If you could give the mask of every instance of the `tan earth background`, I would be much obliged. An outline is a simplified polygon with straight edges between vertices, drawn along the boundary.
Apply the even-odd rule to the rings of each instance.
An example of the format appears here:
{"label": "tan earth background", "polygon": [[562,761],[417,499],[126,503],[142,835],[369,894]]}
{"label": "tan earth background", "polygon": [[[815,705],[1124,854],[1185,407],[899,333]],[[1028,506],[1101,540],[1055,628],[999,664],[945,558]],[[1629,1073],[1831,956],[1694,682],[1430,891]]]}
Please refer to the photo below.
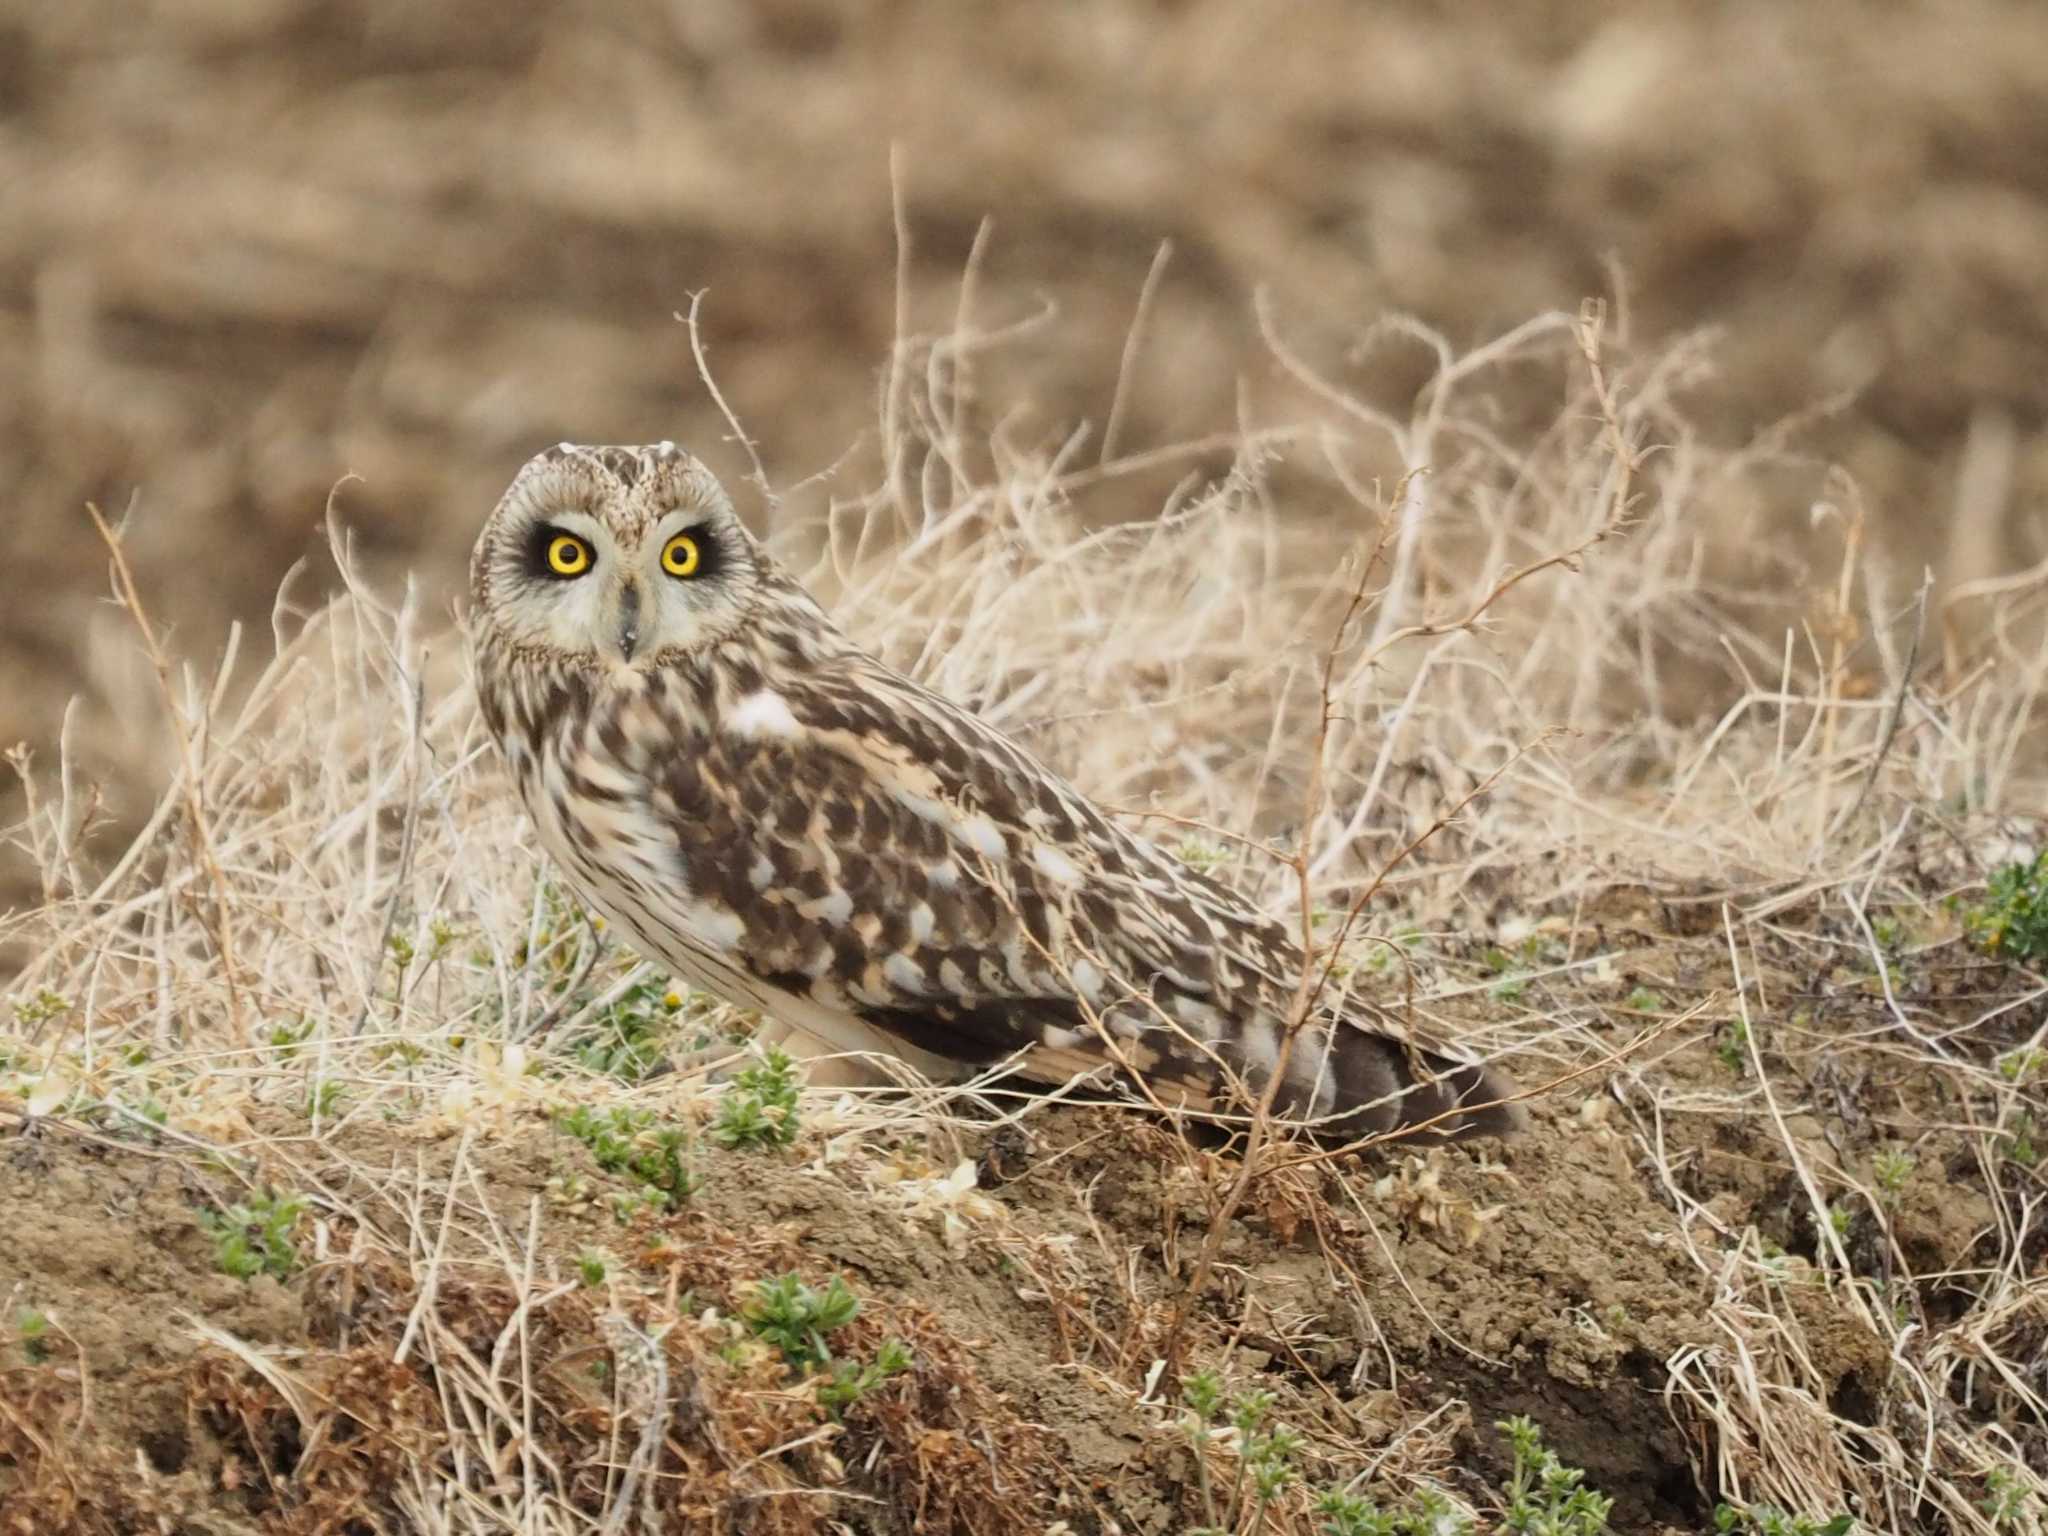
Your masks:
{"label": "tan earth background", "polygon": [[[10,530],[0,576],[0,742],[51,743],[67,697],[84,694],[77,739],[123,819],[140,814],[154,770],[119,717],[105,559],[83,505],[132,511],[130,553],[181,655],[217,657],[231,618],[262,620],[288,566],[313,556],[305,601],[333,586],[320,525],[331,488],[373,571],[417,568],[429,604],[449,602],[475,525],[524,456],[549,441],[678,438],[737,468],[674,317],[700,290],[711,366],[780,487],[837,465],[835,485],[859,484],[899,305],[890,149],[904,209],[906,324],[950,317],[980,227],[976,314],[990,327],[1053,311],[1027,346],[1025,406],[1046,424],[1101,424],[1147,272],[1170,242],[1131,375],[1119,441],[1139,446],[1227,429],[1277,372],[1253,315],[1261,288],[1303,343],[1334,358],[1383,311],[1409,312],[1465,347],[1537,312],[1606,294],[1645,344],[1705,326],[1723,333],[1686,409],[1709,439],[1735,445],[1782,423],[1815,475],[1704,534],[1710,546],[1796,548],[1827,463],[1854,472],[1897,559],[1962,581],[2040,559],[2048,397],[2048,11],[1981,0],[1896,4],[1406,5],[1290,4],[1284,22],[1234,3],[963,6],[935,1],[486,5],[207,0],[14,5],[0,19],[0,486]],[[1378,348],[1342,378],[1365,398],[1403,399],[1428,371],[1418,349]],[[1124,517],[1157,505],[1157,487],[1132,483]],[[1530,370],[1537,406],[1555,405],[1556,377]],[[1981,511],[1958,537],[1959,497]]]}
{"label": "tan earth background", "polygon": [[[0,0],[0,745],[31,744],[35,798],[0,782],[0,1535],[763,1535],[1331,1536],[1321,1496],[1365,1492],[1438,1536],[1510,1522],[1518,1457],[1495,1426],[1526,1413],[1632,1533],[1899,1532],[2041,1536],[2048,1522],[2048,975],[2000,926],[2043,833],[2048,541],[2048,6],[2016,0],[1690,4],[969,3],[965,1]],[[1533,1097],[1520,1138],[1348,1154],[1194,1134],[1112,1103],[810,1086],[741,1136],[767,1091],[729,1070],[760,1023],[645,968],[553,884],[458,684],[447,625],[475,528],[526,457],[562,439],[683,441],[725,475],[757,528],[865,549],[826,597],[854,634],[997,722],[1178,853],[1294,915],[1324,973],[1504,1061]],[[1192,1419],[1191,1371],[1214,1369],[1306,1439],[1272,1499],[1244,1492],[1258,1439]],[[824,1361],[770,1341],[763,1287],[835,1276],[860,1296]],[[160,690],[86,506],[118,519],[142,601],[193,683]],[[697,304],[700,349],[779,498],[759,495],[679,317]],[[1339,566],[1425,503],[1418,545]],[[330,504],[366,579],[337,602]],[[1429,444],[1388,442],[1455,391]],[[239,621],[241,657],[215,708],[211,681]]]}

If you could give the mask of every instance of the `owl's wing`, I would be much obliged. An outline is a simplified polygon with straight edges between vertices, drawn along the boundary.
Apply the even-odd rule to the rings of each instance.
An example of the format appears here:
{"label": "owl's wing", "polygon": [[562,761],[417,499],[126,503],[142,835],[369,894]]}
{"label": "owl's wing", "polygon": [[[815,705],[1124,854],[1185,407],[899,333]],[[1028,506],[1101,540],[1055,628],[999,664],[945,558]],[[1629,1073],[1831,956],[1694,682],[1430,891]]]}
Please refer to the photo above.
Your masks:
{"label": "owl's wing", "polygon": [[[759,985],[807,1004],[807,1016],[844,1016],[965,1066],[1012,1058],[1022,1075],[1050,1084],[1111,1067],[1169,1106],[1241,1114],[1275,1065],[1303,958],[1284,928],[1241,897],[1125,831],[1055,773],[978,718],[859,653],[733,699],[703,749],[664,764],[660,791],[680,833],[692,893],[730,908],[742,920],[736,955]],[[1343,1134],[1417,1121],[1503,1095],[1504,1080],[1376,1019],[1367,1024],[1325,1015],[1302,1031],[1291,1052],[1282,1107]],[[1500,1115],[1452,1129],[1505,1129]]]}

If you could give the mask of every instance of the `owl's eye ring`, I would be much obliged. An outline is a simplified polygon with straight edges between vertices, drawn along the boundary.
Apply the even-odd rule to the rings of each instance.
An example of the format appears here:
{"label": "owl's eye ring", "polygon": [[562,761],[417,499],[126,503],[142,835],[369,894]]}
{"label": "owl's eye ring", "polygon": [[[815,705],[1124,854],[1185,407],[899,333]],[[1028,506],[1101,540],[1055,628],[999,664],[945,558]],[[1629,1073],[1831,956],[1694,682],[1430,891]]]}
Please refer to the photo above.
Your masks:
{"label": "owl's eye ring", "polygon": [[589,570],[593,562],[592,550],[588,543],[575,535],[563,533],[552,537],[546,546],[545,557],[548,570],[557,576],[566,577],[580,576]]}
{"label": "owl's eye ring", "polygon": [[702,555],[698,541],[689,534],[677,534],[666,543],[661,554],[661,568],[672,577],[687,578],[696,574],[700,566]]}

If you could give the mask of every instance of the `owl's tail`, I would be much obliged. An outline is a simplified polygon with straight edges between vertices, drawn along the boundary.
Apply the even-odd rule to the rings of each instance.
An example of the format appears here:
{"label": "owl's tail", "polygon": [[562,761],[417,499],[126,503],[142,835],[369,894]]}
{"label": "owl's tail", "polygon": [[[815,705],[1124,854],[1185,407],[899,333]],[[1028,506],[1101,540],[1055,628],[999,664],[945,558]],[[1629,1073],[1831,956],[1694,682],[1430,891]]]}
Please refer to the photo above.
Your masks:
{"label": "owl's tail", "polygon": [[1526,1125],[1515,1082],[1498,1067],[1472,1058],[1448,1045],[1416,1040],[1391,1020],[1355,1021],[1347,1016],[1304,1030],[1296,1042],[1275,1108],[1322,1139],[1344,1140],[1406,1130],[1439,1139],[1511,1134]]}
{"label": "owl's tail", "polygon": [[1446,1043],[1415,1036],[1398,1022],[1355,1005],[1345,1017],[1324,1016],[1299,1032],[1290,1045],[1269,1019],[1227,1029],[1214,1043],[1199,1042],[1191,1031],[1163,1024],[1159,1011],[1147,1008],[1092,1021],[1070,1004],[1037,1001],[948,1010],[939,1020],[911,1010],[868,1017],[901,1041],[977,1066],[1005,1059],[1026,1079],[1053,1086],[1110,1072],[1165,1109],[1241,1128],[1262,1102],[1276,1063],[1286,1058],[1272,1108],[1275,1117],[1322,1141],[1338,1142],[1403,1130],[1432,1140],[1511,1134],[1525,1125],[1516,1084],[1505,1072]]}
{"label": "owl's tail", "polygon": [[[1339,1143],[1395,1132],[1435,1141],[1512,1134],[1526,1125],[1517,1085],[1507,1073],[1446,1043],[1415,1038],[1396,1021],[1367,1014],[1323,1019],[1302,1030],[1286,1050],[1282,1082],[1271,1103],[1274,1117],[1322,1142]],[[1141,1041],[1104,1051],[1098,1040],[1083,1036],[1079,1047],[1028,1053],[1025,1072],[1052,1081],[1110,1063],[1142,1081],[1144,1097],[1228,1125],[1244,1125],[1261,1102],[1283,1049],[1281,1037],[1269,1026],[1257,1026],[1198,1050],[1186,1036],[1171,1038],[1163,1031],[1147,1031]]]}

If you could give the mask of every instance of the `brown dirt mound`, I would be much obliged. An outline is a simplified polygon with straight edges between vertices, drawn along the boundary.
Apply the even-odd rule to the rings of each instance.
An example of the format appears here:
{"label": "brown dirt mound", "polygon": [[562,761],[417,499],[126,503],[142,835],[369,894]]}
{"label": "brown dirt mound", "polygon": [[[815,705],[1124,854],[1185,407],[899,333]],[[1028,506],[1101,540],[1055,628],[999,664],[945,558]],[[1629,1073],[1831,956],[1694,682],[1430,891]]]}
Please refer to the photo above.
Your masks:
{"label": "brown dirt mound", "polygon": [[[0,1174],[0,1291],[51,1324],[0,1357],[0,1530],[108,1534],[160,1519],[189,1530],[360,1533],[431,1529],[433,1497],[499,1501],[523,1478],[595,1523],[616,1507],[628,1466],[643,1478],[651,1531],[735,1531],[1185,1531],[1202,1516],[1187,1440],[1150,1371],[1172,1349],[1176,1308],[1233,1162],[1125,1110],[1096,1107],[1036,1115],[1024,1136],[953,1121],[858,1141],[808,1135],[794,1153],[697,1148],[701,1188],[678,1213],[616,1217],[609,1197],[628,1186],[535,1110],[462,1134],[361,1121],[312,1143],[269,1115],[270,1177],[312,1194],[291,1275],[229,1278],[199,1213],[248,1198],[244,1181],[161,1141],[49,1125],[8,1145]],[[1561,1456],[1616,1499],[1615,1529],[1699,1531],[1718,1496],[1698,1452],[1717,1427],[1672,1363],[1720,1355],[1738,1326],[1762,1373],[1791,1357],[1821,1410],[1876,1427],[1903,1411],[1886,1336],[1857,1310],[1880,1294],[1945,1331],[1989,1296],[1984,1267],[2003,1194],[1949,1110],[1955,1078],[1884,1048],[1844,1050],[1885,1008],[1864,975],[1825,989],[1826,1036],[1802,1006],[1762,1058],[1791,1112],[1773,1114],[1720,1026],[1601,1090],[1550,1098],[1515,1142],[1300,1162],[1261,1184],[1190,1317],[1181,1357],[1277,1395],[1277,1415],[1307,1433],[1302,1472],[1319,1487],[1377,1466],[1376,1487],[1425,1478],[1487,1508],[1508,1471],[1494,1420],[1529,1413]],[[858,1362],[896,1338],[915,1363],[838,1415],[735,1319],[758,1281],[784,1272],[845,1279],[864,1305],[831,1349]],[[1638,1015],[1667,1007],[1726,955],[1717,941],[1636,935],[1624,974],[1550,976],[1551,1001],[1590,1004],[1625,990]],[[1937,942],[1901,965],[1901,987],[1975,1011],[1988,995],[2025,996],[2028,979]],[[1902,1109],[1922,1128],[1898,1193],[1857,1207],[1854,1172],[1894,1136]],[[1763,944],[1765,987],[1792,1005],[1827,929]],[[1840,1227],[1857,1280],[1831,1266],[1799,1182],[1815,1173],[1853,1214]],[[955,1158],[980,1159],[985,1187],[905,1202]],[[1291,1493],[1272,1529],[1307,1530],[1305,1498]],[[1621,1045],[1643,1022],[1624,1008],[1601,1041]],[[1968,1417],[1996,1409],[1962,1396],[1944,1410]],[[579,1260],[599,1250],[603,1279],[579,1277]],[[1686,1100],[1743,1105],[1689,1116]]]}

